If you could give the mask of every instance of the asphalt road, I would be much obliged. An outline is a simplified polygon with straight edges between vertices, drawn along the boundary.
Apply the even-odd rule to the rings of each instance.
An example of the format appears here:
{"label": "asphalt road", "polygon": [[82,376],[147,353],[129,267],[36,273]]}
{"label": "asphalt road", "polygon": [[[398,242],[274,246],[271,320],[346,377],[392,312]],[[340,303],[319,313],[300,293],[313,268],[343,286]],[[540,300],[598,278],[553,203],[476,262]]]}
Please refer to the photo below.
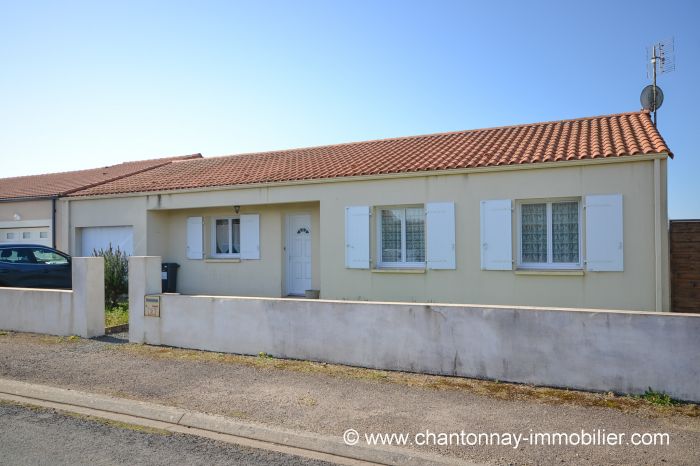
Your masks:
{"label": "asphalt road", "polygon": [[328,463],[225,443],[198,437],[151,430],[62,413],[50,409],[30,407],[8,403],[0,402],[0,465],[138,465],[142,464],[153,465],[293,465],[320,466]]}

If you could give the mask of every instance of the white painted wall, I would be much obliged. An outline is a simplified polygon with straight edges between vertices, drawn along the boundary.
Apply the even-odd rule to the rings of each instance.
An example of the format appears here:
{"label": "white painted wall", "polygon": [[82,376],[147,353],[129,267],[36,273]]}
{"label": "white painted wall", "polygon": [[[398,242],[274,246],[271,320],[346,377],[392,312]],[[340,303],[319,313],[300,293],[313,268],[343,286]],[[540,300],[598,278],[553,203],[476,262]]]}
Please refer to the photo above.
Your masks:
{"label": "white painted wall", "polygon": [[0,288],[0,329],[24,332],[31,332],[65,336],[76,335],[87,338],[104,335],[104,261],[102,257],[73,257],[72,262],[72,274],[73,290],[53,290],[18,288]]}
{"label": "white painted wall", "polygon": [[680,399],[700,401],[700,315],[502,306],[328,301],[233,297],[161,295],[161,317],[143,317],[144,294],[158,294],[160,289],[160,257],[130,257],[130,342],[254,355],[263,352],[279,357],[329,362],[382,369],[471,377],[589,390],[639,394],[651,387]]}

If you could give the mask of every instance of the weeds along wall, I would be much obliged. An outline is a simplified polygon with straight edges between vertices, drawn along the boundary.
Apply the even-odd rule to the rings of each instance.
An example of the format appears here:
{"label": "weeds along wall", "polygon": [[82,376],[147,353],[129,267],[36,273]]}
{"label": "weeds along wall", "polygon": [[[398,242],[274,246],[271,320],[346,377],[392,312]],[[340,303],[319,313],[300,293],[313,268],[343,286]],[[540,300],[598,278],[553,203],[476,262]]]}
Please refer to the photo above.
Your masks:
{"label": "weeds along wall", "polygon": [[[380,369],[469,377],[598,391],[641,394],[650,387],[679,399],[700,401],[700,315],[661,313],[499,306],[371,302],[177,295],[160,293],[160,257],[130,257],[130,338],[132,342],[253,355],[263,352],[276,357],[319,361]],[[153,294],[160,297],[160,316],[144,317],[144,296]]]}

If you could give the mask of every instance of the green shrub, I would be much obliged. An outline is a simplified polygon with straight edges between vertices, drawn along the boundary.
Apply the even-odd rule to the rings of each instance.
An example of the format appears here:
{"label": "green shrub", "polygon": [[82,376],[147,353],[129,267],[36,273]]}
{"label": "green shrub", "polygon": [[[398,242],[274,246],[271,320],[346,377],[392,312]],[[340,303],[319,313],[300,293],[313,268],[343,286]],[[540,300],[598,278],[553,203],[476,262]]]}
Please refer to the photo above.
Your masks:
{"label": "green shrub", "polygon": [[109,308],[114,308],[123,296],[128,294],[128,263],[127,256],[123,251],[118,248],[114,249],[111,244],[107,250],[102,249],[93,251],[93,256],[100,256],[104,258],[104,274],[105,296],[105,305]]}

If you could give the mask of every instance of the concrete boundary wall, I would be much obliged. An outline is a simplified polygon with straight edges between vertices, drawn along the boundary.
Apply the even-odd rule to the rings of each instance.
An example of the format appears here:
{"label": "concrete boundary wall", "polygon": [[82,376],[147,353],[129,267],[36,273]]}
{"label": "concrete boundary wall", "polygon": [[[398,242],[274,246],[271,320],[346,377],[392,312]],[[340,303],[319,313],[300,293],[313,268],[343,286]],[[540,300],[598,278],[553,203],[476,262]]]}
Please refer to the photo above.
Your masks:
{"label": "concrete boundary wall", "polygon": [[0,288],[0,329],[24,332],[32,332],[63,336],[76,335],[87,338],[104,335],[104,262],[102,257],[73,257],[72,262],[72,276],[73,290],[32,289],[26,288]]}
{"label": "concrete boundary wall", "polygon": [[160,257],[130,257],[130,340],[134,342],[253,355],[264,352],[277,357],[321,361],[381,369],[471,377],[588,390],[640,394],[650,387],[680,399],[700,402],[700,316],[688,314],[498,306],[363,302],[262,298],[161,295],[160,317],[144,317],[144,294],[160,294]]}

